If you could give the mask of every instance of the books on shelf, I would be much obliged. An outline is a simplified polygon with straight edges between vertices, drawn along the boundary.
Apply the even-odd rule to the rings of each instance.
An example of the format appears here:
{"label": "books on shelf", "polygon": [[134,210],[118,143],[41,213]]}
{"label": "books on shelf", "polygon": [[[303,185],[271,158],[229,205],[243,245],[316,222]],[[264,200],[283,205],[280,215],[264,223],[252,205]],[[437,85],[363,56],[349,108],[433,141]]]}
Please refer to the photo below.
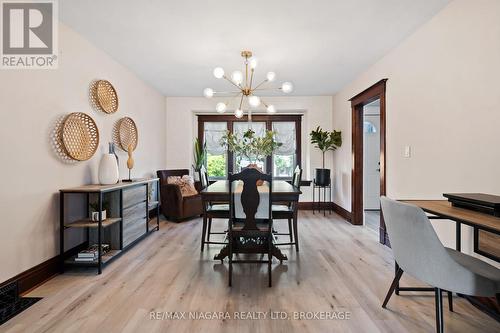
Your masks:
{"label": "books on shelf", "polygon": [[75,257],[74,260],[76,262],[92,262],[96,260],[97,258],[98,257],[93,258],[95,257]]}
{"label": "books on shelf", "polygon": [[[98,246],[99,245],[95,244],[91,246],[88,249],[80,251],[77,255],[74,260],[77,262],[91,262],[97,260],[98,256]],[[101,255],[103,255],[108,252],[110,251],[110,245],[108,244],[102,244],[101,247]]]}

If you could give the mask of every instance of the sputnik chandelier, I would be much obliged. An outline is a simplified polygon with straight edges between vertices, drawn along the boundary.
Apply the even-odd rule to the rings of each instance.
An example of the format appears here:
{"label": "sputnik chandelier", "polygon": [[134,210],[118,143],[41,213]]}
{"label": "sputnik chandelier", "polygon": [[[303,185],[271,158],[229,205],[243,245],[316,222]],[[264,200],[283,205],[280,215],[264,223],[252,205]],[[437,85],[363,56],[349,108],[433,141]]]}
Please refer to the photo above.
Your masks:
{"label": "sputnik chandelier", "polygon": [[264,102],[261,97],[257,96],[256,93],[273,90],[280,90],[285,93],[291,93],[293,89],[292,82],[285,82],[278,88],[266,88],[262,87],[267,83],[275,81],[277,75],[273,72],[268,72],[265,79],[261,82],[255,85],[254,78],[254,73],[258,63],[257,59],[253,57],[251,51],[242,51],[240,55],[244,58],[245,72],[244,74],[239,70],[232,72],[229,79],[225,74],[224,68],[216,67],[213,72],[214,76],[218,79],[225,79],[236,88],[236,91],[215,91],[209,87],[203,90],[204,97],[211,98],[215,96],[220,96],[226,98],[226,102],[220,102],[216,104],[216,111],[223,114],[227,109],[229,105],[229,99],[236,99],[235,117],[240,118],[244,115],[243,106],[246,99],[248,107],[248,120],[251,121],[252,109],[258,108],[261,104],[265,106],[267,113],[272,114],[276,112],[275,106]]}

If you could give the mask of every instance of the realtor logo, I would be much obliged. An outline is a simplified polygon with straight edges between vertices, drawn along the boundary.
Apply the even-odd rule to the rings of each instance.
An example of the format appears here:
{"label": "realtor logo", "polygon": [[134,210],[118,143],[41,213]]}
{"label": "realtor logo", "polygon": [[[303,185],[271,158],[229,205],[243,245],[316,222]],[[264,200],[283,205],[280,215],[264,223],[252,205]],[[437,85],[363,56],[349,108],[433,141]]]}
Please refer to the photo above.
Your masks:
{"label": "realtor logo", "polygon": [[1,5],[2,31],[1,36],[2,40],[1,51],[1,68],[4,69],[57,68],[57,25],[58,21],[56,3],[54,0],[39,1],[14,1],[2,0]]}

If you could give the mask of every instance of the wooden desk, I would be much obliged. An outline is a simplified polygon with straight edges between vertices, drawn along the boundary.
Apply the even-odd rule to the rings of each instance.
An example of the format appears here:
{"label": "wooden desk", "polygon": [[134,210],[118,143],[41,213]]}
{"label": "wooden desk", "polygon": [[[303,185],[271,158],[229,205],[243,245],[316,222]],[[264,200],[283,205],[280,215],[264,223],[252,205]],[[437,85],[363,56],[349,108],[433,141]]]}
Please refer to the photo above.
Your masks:
{"label": "wooden desk", "polygon": [[[432,219],[448,219],[456,222],[456,250],[461,251],[461,224],[465,224],[474,228],[474,251],[477,253],[494,260],[500,262],[499,254],[486,252],[480,248],[479,239],[481,229],[495,235],[487,236],[490,234],[484,233],[485,237],[490,237],[492,242],[500,233],[500,217],[497,217],[479,212],[452,206],[451,203],[445,200],[406,200],[401,202],[403,202],[415,205],[421,208],[426,212],[434,215],[436,217],[429,217]],[[485,245],[489,248],[494,248],[494,246]]]}
{"label": "wooden desk", "polygon": [[[430,219],[446,219],[456,221],[456,250],[461,251],[461,224],[465,224],[474,228],[474,252],[494,260],[500,263],[500,256],[481,250],[479,244],[479,234],[481,230],[487,231],[494,238],[489,240],[493,245],[497,245],[500,232],[500,217],[497,217],[479,212],[452,206],[450,202],[446,200],[403,200],[406,203],[415,205],[434,216],[429,216]],[[475,297],[463,295],[458,295],[464,297],[481,310],[500,322],[500,314],[494,300],[484,297]],[[434,288],[399,287],[399,282],[396,288],[396,295],[401,291],[430,291]],[[396,262],[396,271],[398,266]]]}

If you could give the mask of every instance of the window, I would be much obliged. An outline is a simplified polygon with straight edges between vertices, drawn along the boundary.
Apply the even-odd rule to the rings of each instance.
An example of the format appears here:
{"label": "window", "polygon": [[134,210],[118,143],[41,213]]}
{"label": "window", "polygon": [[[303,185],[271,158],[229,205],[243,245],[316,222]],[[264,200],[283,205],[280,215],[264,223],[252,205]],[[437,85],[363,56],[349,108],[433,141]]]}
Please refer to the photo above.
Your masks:
{"label": "window", "polygon": [[[233,172],[239,172],[245,167],[251,163],[243,156],[233,154]],[[237,134],[237,135],[241,136],[250,128],[248,122],[235,122],[233,125],[233,133]],[[266,127],[266,122],[252,122],[251,126],[257,137],[262,137],[265,135]],[[265,160],[260,160],[256,162],[258,167],[266,173]]]}
{"label": "window", "polygon": [[376,127],[372,123],[368,121],[364,121],[363,125],[364,131],[364,133],[376,133],[377,131]]}
{"label": "window", "polygon": [[227,174],[227,151],[221,146],[220,142],[227,129],[227,122],[206,122],[204,128],[203,142],[206,143],[207,151],[207,172],[209,177],[215,179],[219,178],[220,179],[226,178]]}
{"label": "window", "polygon": [[272,122],[272,128],[275,133],[275,140],[283,144],[277,149],[273,155],[273,176],[280,178],[288,178],[292,177],[296,164],[296,146],[297,148],[295,122]]}
{"label": "window", "polygon": [[[301,163],[301,115],[253,115],[251,128],[255,131],[256,135],[263,136],[266,130],[273,130],[276,134],[276,140],[282,144],[272,156],[268,157],[264,160],[257,162],[257,165],[265,172],[272,172],[274,178],[292,179],[294,168]],[[210,179],[226,179],[229,172],[234,173],[238,172],[249,164],[249,161],[242,156],[235,156],[230,152],[225,151],[220,142],[223,135],[228,130],[234,133],[243,133],[250,127],[246,116],[240,119],[235,118],[233,115],[198,115],[198,136],[202,141],[207,143],[207,169]]]}

